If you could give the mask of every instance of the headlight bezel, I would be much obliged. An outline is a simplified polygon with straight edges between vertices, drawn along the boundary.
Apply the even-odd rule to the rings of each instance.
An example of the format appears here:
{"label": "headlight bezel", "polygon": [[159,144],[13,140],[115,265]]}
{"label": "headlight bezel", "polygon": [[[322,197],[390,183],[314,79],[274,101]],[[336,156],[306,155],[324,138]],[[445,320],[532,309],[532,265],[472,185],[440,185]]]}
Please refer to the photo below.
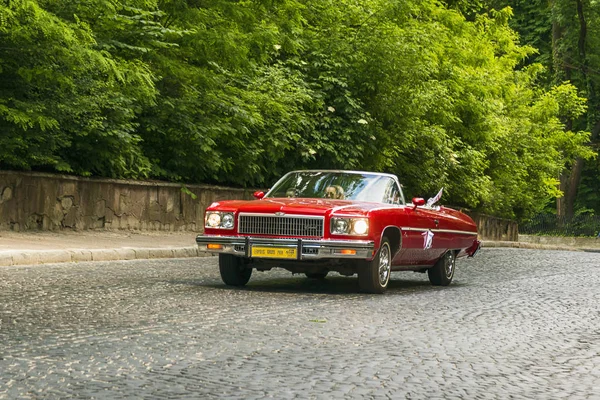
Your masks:
{"label": "headlight bezel", "polygon": [[[235,212],[217,211],[206,211],[205,216],[205,228],[212,229],[225,229],[230,230],[234,229],[235,225]],[[212,219],[213,222],[209,223]],[[225,221],[230,221],[226,223]]]}
{"label": "headlight bezel", "polygon": [[356,236],[368,236],[369,232],[369,219],[365,217],[332,217],[330,221],[330,234],[333,235]]}

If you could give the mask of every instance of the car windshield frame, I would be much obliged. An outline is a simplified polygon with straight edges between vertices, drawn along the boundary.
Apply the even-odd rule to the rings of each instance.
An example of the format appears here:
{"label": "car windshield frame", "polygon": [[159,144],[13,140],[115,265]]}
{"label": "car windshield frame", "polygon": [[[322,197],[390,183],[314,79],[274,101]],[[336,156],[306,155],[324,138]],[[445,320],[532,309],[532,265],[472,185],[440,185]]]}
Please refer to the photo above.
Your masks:
{"label": "car windshield frame", "polygon": [[296,198],[329,199],[360,201],[388,204],[407,205],[399,181],[395,175],[371,172],[353,171],[306,170],[289,172],[276,182],[263,198]]}

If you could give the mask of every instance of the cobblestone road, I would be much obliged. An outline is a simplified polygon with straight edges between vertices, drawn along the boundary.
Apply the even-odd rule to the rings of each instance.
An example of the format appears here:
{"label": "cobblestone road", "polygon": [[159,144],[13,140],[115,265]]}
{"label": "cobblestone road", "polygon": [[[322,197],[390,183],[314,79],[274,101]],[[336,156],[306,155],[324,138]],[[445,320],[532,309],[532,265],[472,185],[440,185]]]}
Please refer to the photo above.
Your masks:
{"label": "cobblestone road", "polygon": [[475,259],[460,261],[454,283],[448,288],[430,287],[425,274],[395,273],[386,295],[357,294],[357,279],[334,275],[319,283],[281,270],[255,274],[245,289],[229,289],[221,283],[215,258],[55,265],[0,268],[0,399],[31,398],[266,398],[401,398],[420,399],[453,398],[480,399],[507,398],[537,398],[600,399],[600,254],[512,249],[486,249]]}

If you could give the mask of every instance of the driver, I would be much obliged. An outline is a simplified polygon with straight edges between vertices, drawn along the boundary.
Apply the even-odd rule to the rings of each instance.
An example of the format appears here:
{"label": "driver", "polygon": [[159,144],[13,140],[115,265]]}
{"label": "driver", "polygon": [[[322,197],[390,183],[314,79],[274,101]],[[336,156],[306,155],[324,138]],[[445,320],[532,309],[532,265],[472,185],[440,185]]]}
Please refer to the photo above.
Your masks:
{"label": "driver", "polygon": [[345,198],[344,193],[344,191],[342,187],[338,185],[331,185],[333,186],[328,186],[325,190],[324,196],[325,198],[336,199],[343,199]]}

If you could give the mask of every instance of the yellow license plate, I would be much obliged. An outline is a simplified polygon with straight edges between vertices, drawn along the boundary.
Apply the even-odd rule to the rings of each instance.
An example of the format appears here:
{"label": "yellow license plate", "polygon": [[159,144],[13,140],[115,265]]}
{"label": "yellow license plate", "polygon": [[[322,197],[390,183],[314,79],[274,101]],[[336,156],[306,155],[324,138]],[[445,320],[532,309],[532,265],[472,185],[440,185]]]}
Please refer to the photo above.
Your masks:
{"label": "yellow license plate", "polygon": [[265,247],[260,247],[252,246],[251,257],[270,258],[293,259],[297,258],[297,248],[287,248]]}

